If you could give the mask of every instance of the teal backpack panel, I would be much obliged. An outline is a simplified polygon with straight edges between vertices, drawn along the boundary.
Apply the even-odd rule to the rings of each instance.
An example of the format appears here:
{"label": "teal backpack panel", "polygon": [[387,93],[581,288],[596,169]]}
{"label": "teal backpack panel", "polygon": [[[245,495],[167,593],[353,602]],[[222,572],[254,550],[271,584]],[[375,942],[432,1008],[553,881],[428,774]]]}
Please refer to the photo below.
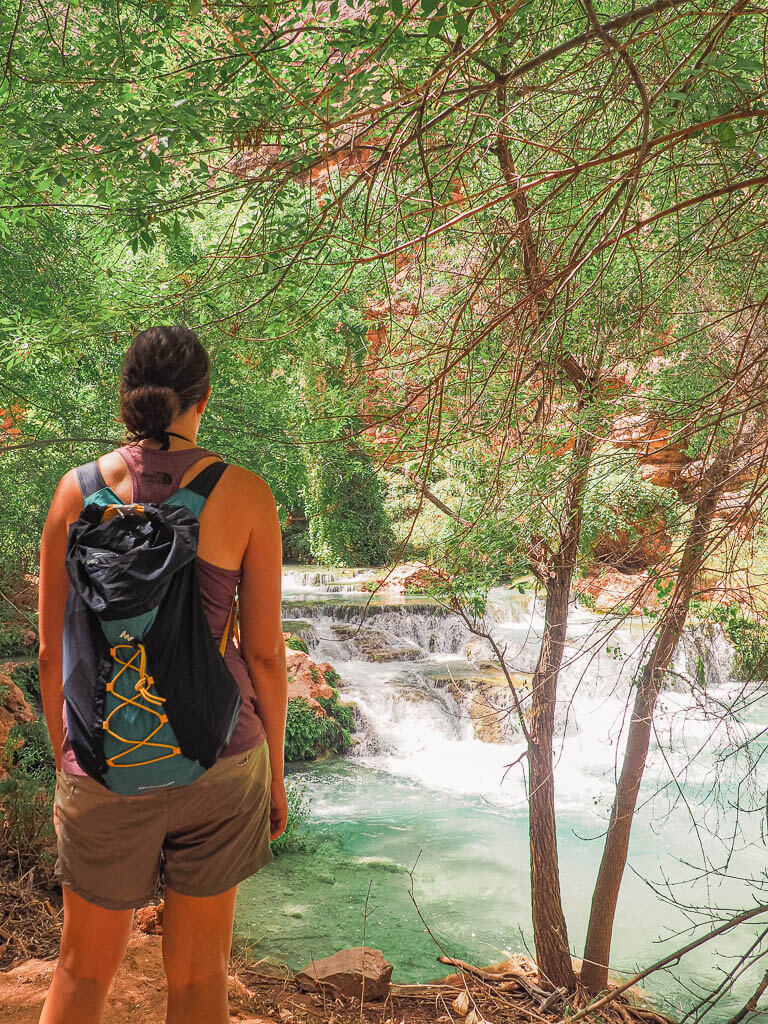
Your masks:
{"label": "teal backpack panel", "polygon": [[163,701],[154,688],[141,640],[154,621],[157,613],[154,609],[142,615],[122,620],[101,622],[102,629],[111,645],[110,654],[113,664],[104,699],[104,729],[103,748],[108,767],[104,777],[105,784],[113,791],[128,795],[163,787],[187,785],[201,775],[205,769],[198,761],[186,758],[181,754],[178,739],[164,712]]}

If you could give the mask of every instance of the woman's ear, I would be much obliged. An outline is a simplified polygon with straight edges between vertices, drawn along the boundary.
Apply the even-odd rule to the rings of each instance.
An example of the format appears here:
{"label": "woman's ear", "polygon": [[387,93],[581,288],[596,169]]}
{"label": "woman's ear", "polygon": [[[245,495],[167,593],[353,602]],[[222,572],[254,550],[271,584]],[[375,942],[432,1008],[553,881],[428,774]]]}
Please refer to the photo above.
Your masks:
{"label": "woman's ear", "polygon": [[204,411],[211,393],[211,387],[209,384],[206,394],[201,402],[197,408],[198,414],[202,415]]}

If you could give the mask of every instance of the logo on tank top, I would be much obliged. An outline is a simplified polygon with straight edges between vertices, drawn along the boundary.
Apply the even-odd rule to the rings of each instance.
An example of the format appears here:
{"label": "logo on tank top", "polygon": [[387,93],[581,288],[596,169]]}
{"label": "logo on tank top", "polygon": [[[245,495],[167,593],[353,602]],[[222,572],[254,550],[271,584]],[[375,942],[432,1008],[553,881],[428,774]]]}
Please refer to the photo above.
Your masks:
{"label": "logo on tank top", "polygon": [[170,485],[173,481],[172,475],[166,472],[154,470],[154,471],[147,472],[141,471],[140,475],[147,483],[151,484]]}

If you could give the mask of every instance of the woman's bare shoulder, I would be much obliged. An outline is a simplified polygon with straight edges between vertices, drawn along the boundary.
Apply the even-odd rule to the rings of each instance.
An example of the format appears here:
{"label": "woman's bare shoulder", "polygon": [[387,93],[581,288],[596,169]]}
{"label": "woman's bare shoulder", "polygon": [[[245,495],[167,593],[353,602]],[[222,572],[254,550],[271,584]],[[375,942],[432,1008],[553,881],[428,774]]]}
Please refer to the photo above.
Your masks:
{"label": "woman's bare shoulder", "polygon": [[254,472],[241,466],[230,463],[226,474],[230,479],[229,485],[234,493],[239,496],[247,497],[252,501],[256,501],[268,508],[274,506],[275,500],[270,486],[266,480]]}

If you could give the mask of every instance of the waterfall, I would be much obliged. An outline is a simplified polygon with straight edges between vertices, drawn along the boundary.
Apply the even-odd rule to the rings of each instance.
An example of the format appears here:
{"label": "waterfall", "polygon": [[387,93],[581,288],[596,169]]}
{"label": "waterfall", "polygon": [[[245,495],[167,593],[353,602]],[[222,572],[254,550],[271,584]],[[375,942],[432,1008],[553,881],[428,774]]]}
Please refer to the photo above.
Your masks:
{"label": "waterfall", "polygon": [[[524,781],[520,765],[506,770],[524,751],[524,739],[515,706],[515,694],[525,710],[543,629],[543,602],[498,586],[489,593],[485,622],[504,657],[510,679],[504,675],[489,642],[473,634],[461,616],[425,597],[369,593],[362,587],[372,579],[370,571],[286,571],[283,580],[285,625],[305,638],[314,659],[331,663],[340,674],[342,697],[355,705],[355,729],[350,757],[430,785],[458,792],[474,792],[504,803],[525,804]],[[559,683],[556,723],[556,778],[559,804],[577,808],[605,806],[612,797],[634,685],[649,650],[651,622],[630,618],[622,621],[591,613],[574,603],[569,610],[568,632]],[[718,626],[692,626],[678,645],[659,705],[658,730],[686,751],[678,736],[684,719],[687,736],[697,743],[711,725],[701,710],[701,693],[729,686],[732,649]],[[651,756],[650,775],[667,770]]]}

